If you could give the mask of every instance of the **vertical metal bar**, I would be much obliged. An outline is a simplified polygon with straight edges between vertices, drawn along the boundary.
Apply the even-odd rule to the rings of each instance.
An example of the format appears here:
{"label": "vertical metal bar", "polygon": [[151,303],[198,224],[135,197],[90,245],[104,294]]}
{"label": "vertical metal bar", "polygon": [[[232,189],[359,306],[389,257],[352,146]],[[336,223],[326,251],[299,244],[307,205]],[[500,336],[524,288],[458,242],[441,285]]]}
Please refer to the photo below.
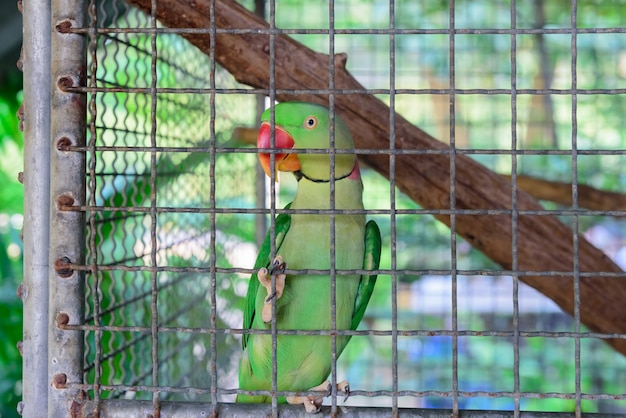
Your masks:
{"label": "vertical metal bar", "polygon": [[[212,210],[216,208],[216,187],[215,180],[216,162],[215,107],[215,73],[216,69],[215,56],[216,35],[215,12],[215,0],[210,1],[210,36],[209,67],[210,107],[209,129],[210,139],[210,206]],[[217,261],[216,244],[216,215],[214,210],[210,213],[210,265],[211,271],[210,284],[211,311],[210,320],[210,326],[212,330],[217,330],[217,299],[216,295],[217,287],[217,280],[216,265]],[[217,407],[217,333],[213,332],[210,337],[211,361],[211,400],[213,412]]]}
{"label": "vertical metal bar", "polygon": [[334,211],[336,207],[335,194],[335,123],[336,118],[334,105],[335,99],[334,91],[335,87],[335,68],[334,64],[335,44],[334,0],[329,0],[329,92],[329,111],[330,115],[329,132],[329,160],[330,164],[329,191],[329,207],[331,211],[329,216],[330,224],[330,255],[329,275],[330,279],[330,304],[331,336],[331,416],[336,416],[337,412],[337,368],[336,307],[336,238],[335,234],[336,218]]}
{"label": "vertical metal bar", "polygon": [[[270,111],[270,145],[271,149],[275,149],[276,145],[276,139],[275,110],[274,105],[276,98],[276,93],[275,66],[276,62],[275,37],[275,0],[270,0],[269,14],[270,19],[269,45],[270,58],[269,65],[269,94],[271,110]],[[278,417],[278,405],[276,393],[278,389],[277,362],[277,331],[276,308],[276,298],[272,298],[271,335],[272,356],[271,387],[272,394],[271,399],[271,412],[273,417]],[[276,225],[275,221],[276,213],[276,156],[273,152],[270,156],[270,170],[271,174],[270,183],[270,247],[271,260],[276,256]],[[272,293],[276,293],[276,275],[271,275],[271,285]]]}
{"label": "vertical metal bar", "polygon": [[[93,322],[96,327],[101,327],[100,285],[101,273],[98,268],[97,228],[96,223],[98,211],[91,211],[88,216],[89,232],[88,240],[91,269],[91,277],[93,281]],[[89,128],[90,133],[89,144],[89,153],[90,159],[88,163],[89,172],[88,195],[90,206],[96,206],[97,178],[96,170],[98,154],[96,152],[97,136],[96,121],[97,123],[96,93],[92,93],[89,102],[89,111],[90,115]],[[89,53],[90,57],[89,84],[92,88],[97,86],[97,32],[97,14],[94,0],[89,1]],[[95,413],[99,413],[99,407],[101,391],[100,387],[101,383],[102,369],[101,361],[103,356],[102,347],[102,330],[97,329],[94,333],[95,356],[94,360],[93,395],[95,406]]]}
{"label": "vertical metal bar", "polygon": [[390,154],[389,159],[390,166],[389,170],[390,190],[390,221],[391,229],[390,233],[391,243],[391,291],[392,313],[392,416],[397,417],[399,413],[398,408],[398,347],[397,298],[398,291],[396,270],[397,266],[396,241],[397,240],[396,219],[395,168],[396,164],[395,151],[395,52],[395,4],[394,0],[390,0],[389,5],[389,46],[390,50],[389,65],[390,72],[389,121],[390,124],[389,129],[390,134],[389,141]]}
{"label": "vertical metal bar", "polygon": [[85,213],[77,211],[64,211],[64,207],[85,205],[85,154],[81,152],[61,151],[60,144],[84,146],[86,138],[86,94],[64,92],[67,87],[83,86],[86,78],[86,39],[84,35],[70,33],[69,27],[85,27],[87,2],[79,0],[52,0],[51,22],[52,26],[50,79],[51,87],[50,137],[51,141],[50,162],[50,220],[49,263],[56,268],[50,270],[49,284],[48,379],[48,416],[68,416],[73,402],[80,394],[79,389],[68,389],[69,383],[83,383],[83,331],[62,330],[64,324],[79,325],[84,323],[84,273],[70,270],[62,266],[68,262],[84,264],[84,243]]}
{"label": "vertical metal bar", "polygon": [[581,319],[580,310],[580,279],[579,256],[579,245],[578,241],[579,233],[579,220],[577,212],[578,206],[577,133],[577,96],[575,92],[577,88],[577,0],[572,0],[571,17],[572,34],[571,35],[571,47],[572,51],[571,64],[571,75],[572,79],[571,83],[572,93],[571,99],[572,107],[571,111],[572,123],[571,153],[572,159],[572,208],[574,212],[572,221],[573,266],[574,305],[575,335],[574,339],[575,347],[575,414],[577,418],[582,417],[581,402],[581,370],[580,353],[581,349],[580,344]]}
{"label": "vertical metal bar", "polygon": [[22,381],[23,387],[22,416],[29,417],[47,415],[48,401],[48,327],[49,323],[48,308],[49,243],[50,155],[49,145],[50,131],[50,67],[51,3],[46,0],[30,0],[23,3],[23,92],[24,96],[23,107],[25,115],[24,126],[24,214],[23,241],[24,247],[22,297],[24,303],[23,310]]}
{"label": "vertical metal bar", "polygon": [[[152,149],[150,155],[150,228],[151,246],[150,263],[152,268],[150,272],[151,284],[151,351],[152,373],[152,383],[154,387],[159,387],[159,341],[158,328],[159,324],[158,305],[158,274],[157,269],[158,265],[157,252],[159,243],[158,238],[157,187],[157,117],[157,59],[158,55],[157,44],[157,35],[155,31],[151,35],[151,84],[150,88],[151,106],[150,118],[151,124],[150,140]],[[151,29],[157,29],[156,11],[157,7],[157,0],[151,0]],[[160,417],[159,391],[153,391],[153,410],[156,417]]]}
{"label": "vertical metal bar", "polygon": [[512,186],[511,193],[512,216],[511,223],[512,268],[513,274],[512,278],[513,284],[513,343],[514,359],[513,370],[514,386],[513,390],[514,398],[514,418],[519,418],[520,414],[520,373],[519,366],[520,358],[519,299],[519,276],[517,275],[518,265],[518,253],[517,249],[518,245],[518,212],[517,195],[518,191],[517,182],[517,156],[515,151],[517,150],[517,38],[515,33],[513,32],[516,28],[516,0],[511,0],[510,11],[510,27],[512,31],[510,36],[511,86],[511,182]]}
{"label": "vertical metal bar", "polygon": [[450,132],[450,208],[451,212],[450,219],[451,257],[452,313],[452,388],[453,414],[456,418],[459,413],[459,405],[458,364],[458,320],[457,297],[457,268],[456,245],[456,218],[455,214],[456,204],[455,175],[456,171],[455,158],[455,103],[456,99],[455,92],[455,1],[451,0],[449,6],[449,78],[450,100],[449,106],[450,112],[449,126]]}
{"label": "vertical metal bar", "polygon": [[[539,33],[535,36],[537,48],[539,52],[541,82],[543,84],[538,88],[546,89],[550,89],[552,82],[552,67],[546,45],[544,33]],[[547,127],[549,131],[549,137],[552,147],[558,147],[558,138],[554,115],[555,115],[554,106],[551,95],[546,94],[542,96],[543,105],[545,109],[545,113],[542,119],[542,124],[544,124],[543,133]],[[533,3],[535,23],[533,26],[542,30],[546,24],[544,0],[534,0]]]}

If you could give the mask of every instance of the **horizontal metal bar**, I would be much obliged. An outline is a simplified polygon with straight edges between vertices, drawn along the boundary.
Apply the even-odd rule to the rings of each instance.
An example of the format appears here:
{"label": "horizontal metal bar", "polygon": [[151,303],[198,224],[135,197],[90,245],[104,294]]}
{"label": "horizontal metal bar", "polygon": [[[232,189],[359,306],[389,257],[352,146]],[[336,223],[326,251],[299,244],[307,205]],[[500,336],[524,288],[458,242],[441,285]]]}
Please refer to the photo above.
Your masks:
{"label": "horizontal metal bar", "polygon": [[[442,155],[458,154],[475,155],[560,155],[571,156],[574,152],[578,155],[626,155],[626,149],[573,149],[480,149],[450,148],[446,146],[438,149],[404,149],[400,148],[388,149],[374,149],[358,148],[350,150],[342,149],[336,149],[331,152],[337,155],[347,154],[352,155]],[[71,152],[90,152],[94,151],[107,152],[149,152],[172,153],[208,153],[212,152],[211,148],[200,146],[193,147],[145,146],[121,146],[101,145],[96,147],[76,146],[68,146],[62,151]],[[254,154],[262,153],[269,154],[330,154],[330,149],[301,148],[297,149],[289,148],[224,147],[215,147],[215,153]],[[138,132],[133,132],[134,134],[149,135],[148,133]]]}
{"label": "horizontal metal bar", "polygon": [[[335,275],[369,274],[390,275],[394,272],[396,276],[407,275],[424,275],[447,276],[454,274],[460,276],[486,276],[499,277],[503,276],[520,277],[535,277],[539,276],[554,277],[570,277],[575,273],[571,271],[531,271],[493,270],[472,270],[420,269],[398,269],[392,270],[388,269],[366,270],[354,269],[350,270],[334,269]],[[66,264],[65,267],[78,271],[87,271],[98,270],[102,271],[153,272],[188,273],[188,272],[209,274],[213,271],[222,274],[255,274],[256,270],[243,268],[199,267],[150,266],[98,265]],[[626,272],[579,272],[579,277],[626,278]],[[314,269],[286,269],[285,272],[289,274],[305,274],[326,275],[330,274],[330,270]]]}
{"label": "horizontal metal bar", "polygon": [[[595,394],[583,393],[579,395],[575,393],[547,392],[516,392],[502,391],[457,391],[457,396],[464,398],[475,398],[479,397],[498,398],[547,399],[574,399],[578,398],[586,400],[626,400],[626,394],[613,394],[601,393]],[[103,384],[99,387],[104,391],[161,392],[198,394],[207,394],[212,392],[212,388],[166,386],[136,385],[113,384],[109,385]],[[439,391],[433,390],[425,391],[401,390],[394,392],[387,390],[366,391],[360,390],[350,390],[350,396],[361,396],[373,398],[378,397],[389,397],[393,396],[421,398],[426,397],[437,397],[448,398],[452,397],[452,391]],[[310,393],[302,391],[297,392],[291,391],[246,390],[217,388],[217,393],[221,395],[233,395],[239,393],[244,393],[248,395],[282,396],[304,395]],[[67,387],[82,390],[90,390],[92,385],[77,383],[69,383]]]}
{"label": "horizontal metal bar", "polygon": [[[399,95],[423,95],[427,94],[438,95],[506,95],[590,95],[619,95],[626,94],[626,89],[515,89],[456,89],[331,89],[276,89],[271,91],[278,95],[302,95],[306,94],[315,95],[388,95],[392,94]],[[193,94],[235,94],[270,95],[270,90],[264,89],[200,88],[171,88],[158,87],[154,89],[139,87],[89,87],[74,86],[63,88],[66,93],[129,93],[150,95],[154,93],[158,94],[180,94],[184,93]]]}
{"label": "horizontal metal bar", "polygon": [[[626,334],[614,333],[609,334],[593,332],[573,332],[525,331],[459,330],[341,330],[295,330],[277,329],[276,335],[350,336],[376,336],[380,337],[391,336],[396,332],[398,336],[409,337],[431,337],[435,336],[458,337],[493,337],[510,338],[516,336],[527,338],[558,338],[603,339],[626,339]],[[159,333],[180,333],[234,335],[271,335],[273,331],[266,329],[211,328],[177,327],[159,326]],[[90,332],[100,331],[145,333],[150,332],[151,328],[143,326],[129,326],[85,325],[59,325],[62,330],[80,330]]]}
{"label": "horizontal metal bar", "polygon": [[[271,209],[249,208],[218,208],[164,207],[160,206],[155,209],[157,213],[230,214],[266,214],[277,213],[299,214],[352,215],[356,214],[377,215],[412,215],[475,216],[487,216],[505,215],[510,216],[514,213],[519,215],[540,216],[612,216],[617,217],[626,216],[626,211],[622,210],[610,211],[605,211],[578,209],[538,210],[518,210],[514,211],[506,209],[397,209],[393,212],[388,209],[351,210],[333,209],[275,209],[273,213]],[[79,205],[80,206],[62,206],[60,211],[73,212],[111,212],[150,213],[151,207],[129,206],[124,207]]]}
{"label": "horizontal metal bar", "polygon": [[[535,277],[539,276],[552,277],[571,277],[575,271],[546,271],[482,269],[465,270],[461,269],[387,269],[365,270],[361,269],[332,269],[336,275],[372,274],[385,275],[411,275],[420,276],[424,275],[439,276],[449,276],[453,274],[460,276],[484,276],[499,277],[503,276],[520,277]],[[233,267],[196,267],[192,266],[178,267],[165,265],[157,266],[142,265],[96,264],[63,263],[58,265],[59,269],[66,269],[78,271],[111,271],[189,273],[209,274],[213,272],[223,274],[255,274],[257,270],[247,268]],[[626,278],[626,272],[599,272],[575,272],[581,277]],[[286,274],[331,275],[331,269],[285,269]]]}
{"label": "horizontal metal bar", "polygon": [[[215,34],[246,35],[358,35],[485,35],[533,35],[566,34],[570,35],[574,33],[582,35],[587,34],[617,34],[626,33],[626,28],[622,27],[608,28],[512,28],[508,29],[488,28],[435,28],[431,29],[421,28],[350,29],[345,28],[321,29],[283,29],[266,27],[268,28],[214,28]],[[210,35],[213,30],[209,28],[196,28],[186,27],[168,28],[164,27],[154,28],[148,27],[118,28],[92,28],[79,27],[65,29],[70,33],[86,34],[94,32],[98,34],[134,34],[203,34]]]}

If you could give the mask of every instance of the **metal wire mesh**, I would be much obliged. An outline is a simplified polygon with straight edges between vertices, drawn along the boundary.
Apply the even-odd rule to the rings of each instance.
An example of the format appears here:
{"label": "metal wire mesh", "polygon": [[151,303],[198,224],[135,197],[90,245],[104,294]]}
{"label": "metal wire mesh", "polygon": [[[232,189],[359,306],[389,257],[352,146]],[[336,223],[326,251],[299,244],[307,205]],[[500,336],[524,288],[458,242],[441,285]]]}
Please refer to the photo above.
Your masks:
{"label": "metal wire mesh", "polygon": [[[176,390],[162,392],[161,398],[210,400],[211,373],[233,374],[236,369],[231,361],[236,344],[232,336],[215,336],[220,359],[211,359],[209,333],[193,332],[194,328],[208,328],[213,306],[209,297],[212,281],[220,285],[219,302],[237,298],[234,289],[236,274],[210,274],[214,266],[230,265],[229,259],[246,247],[246,238],[252,231],[252,225],[232,236],[233,225],[242,221],[229,213],[217,215],[195,210],[212,206],[248,205],[255,202],[246,196],[254,196],[253,177],[254,156],[221,154],[211,158],[208,151],[196,152],[197,147],[207,149],[228,143],[226,135],[236,124],[248,124],[254,117],[254,97],[242,96],[239,101],[226,103],[220,98],[212,102],[207,94],[154,93],[154,89],[187,86],[210,88],[209,59],[199,54],[174,33],[156,37],[139,33],[110,33],[97,40],[91,60],[98,65],[92,87],[103,87],[105,92],[91,96],[96,109],[91,116],[91,142],[86,154],[92,170],[88,173],[90,201],[88,239],[92,244],[88,249],[87,264],[110,266],[111,270],[87,275],[86,323],[98,327],[112,327],[110,332],[86,332],[85,382],[99,381],[104,385],[113,385],[92,396],[150,399],[159,386],[155,379],[172,388],[196,387],[199,393],[179,395]],[[121,28],[146,28],[151,26],[150,18],[131,8],[112,19]],[[212,135],[207,113],[213,105],[224,117],[214,123],[217,135]],[[150,93],[128,94],[106,92],[109,87],[152,89]],[[237,322],[225,311],[212,327],[235,327]],[[236,86],[222,69],[214,74],[222,86]],[[154,151],[155,146],[187,148],[191,151],[167,152]],[[100,151],[101,147],[126,147],[127,151]],[[97,207],[124,207],[125,211],[101,210]],[[157,361],[145,361],[152,351]],[[152,319],[159,326],[158,336],[152,326]],[[211,261],[211,246],[218,258]]]}
{"label": "metal wire mesh", "polygon": [[[626,336],[588,331],[581,323],[579,280],[594,273],[580,271],[576,259],[571,270],[539,272],[546,276],[574,276],[575,310],[573,318],[519,279],[539,273],[519,269],[517,225],[521,216],[557,216],[572,229],[572,244],[577,256],[579,232],[618,261],[625,255],[626,229],[615,216],[625,216],[622,208],[591,210],[578,206],[579,181],[612,191],[623,191],[624,163],[624,69],[626,18],[597,4],[499,1],[355,1],[303,2],[271,0],[265,6],[271,31],[279,28],[300,42],[322,53],[349,52],[348,70],[368,89],[350,94],[375,94],[390,106],[391,128],[388,150],[360,149],[356,153],[389,155],[389,181],[368,169],[364,170],[366,212],[383,229],[383,261],[375,294],[360,328],[331,372],[334,381],[346,376],[355,390],[347,405],[376,406],[397,414],[400,407],[447,408],[454,414],[466,409],[509,410],[518,417],[522,410],[626,413],[626,360],[601,340]],[[86,214],[85,262],[69,264],[85,275],[84,323],[64,325],[64,329],[84,331],[83,381],[67,385],[85,391],[95,408],[106,412],[108,399],[152,401],[154,410],[164,401],[232,402],[235,393],[245,288],[255,257],[259,214],[273,229],[273,218],[293,195],[296,181],[283,177],[279,186],[257,181],[256,149],[247,146],[235,129],[257,125],[257,94],[268,93],[272,101],[278,94],[271,78],[269,92],[240,84],[209,55],[202,54],[180,35],[195,32],[216,35],[215,20],[209,28],[165,28],[156,19],[157,0],[149,16],[119,1],[90,2],[87,25],[71,30],[89,37],[87,84],[69,91],[88,94],[87,143],[65,146],[64,151],[85,155],[86,202],[64,210]],[[396,188],[396,159],[431,153],[450,155],[450,201],[439,208],[422,208]],[[469,155],[492,170],[513,177],[512,209],[457,208],[455,175],[458,155]],[[458,216],[483,215],[512,218],[513,267],[507,270],[479,253],[455,231]],[[571,183],[572,207],[546,202],[540,212],[517,208],[518,174]],[[397,149],[395,111],[447,144],[454,150]],[[450,216],[450,231],[431,216]],[[328,91],[332,111],[335,92],[332,75]],[[328,402],[334,414],[341,403],[334,396]],[[275,55],[271,34],[268,54]],[[272,328],[272,335],[291,332]],[[346,272],[330,270],[332,277]],[[270,412],[277,414],[275,399]]]}

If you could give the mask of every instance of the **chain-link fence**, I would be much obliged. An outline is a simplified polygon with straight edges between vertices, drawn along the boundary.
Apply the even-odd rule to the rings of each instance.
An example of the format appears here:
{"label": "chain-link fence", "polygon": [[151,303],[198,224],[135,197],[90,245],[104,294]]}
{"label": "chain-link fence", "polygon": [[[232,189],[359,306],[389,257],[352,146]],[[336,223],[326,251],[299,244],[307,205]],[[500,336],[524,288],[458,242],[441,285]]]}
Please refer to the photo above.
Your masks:
{"label": "chain-link fence", "polygon": [[[379,224],[384,239],[378,281],[362,322],[342,356],[332,363],[332,379],[351,381],[351,399],[328,397],[324,411],[339,414],[435,416],[464,413],[468,416],[542,416],[541,412],[626,414],[626,325],[620,301],[625,294],[626,232],[624,225],[624,102],[626,71],[626,17],[623,2],[531,1],[350,1],[306,2],[279,0],[236,3],[224,0],[40,1],[24,1],[25,126],[26,152],[24,399],[24,415],[168,416],[298,414],[300,407],[276,405],[235,405],[242,333],[259,331],[242,329],[246,288],[262,238],[295,193],[297,182],[286,174],[274,185],[257,166],[256,131],[261,110],[274,100],[317,100],[344,118],[352,130],[363,172],[365,214]],[[332,282],[341,275],[329,270]]]}

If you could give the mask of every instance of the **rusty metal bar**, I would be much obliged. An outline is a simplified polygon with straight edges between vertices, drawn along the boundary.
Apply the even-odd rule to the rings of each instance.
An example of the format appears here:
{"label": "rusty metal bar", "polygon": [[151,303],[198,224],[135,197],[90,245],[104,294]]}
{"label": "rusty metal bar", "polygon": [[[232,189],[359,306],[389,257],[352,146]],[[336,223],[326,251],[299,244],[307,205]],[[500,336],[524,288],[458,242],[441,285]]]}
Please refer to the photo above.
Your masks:
{"label": "rusty metal bar", "polygon": [[[519,292],[519,276],[512,276],[513,284],[512,300],[513,308],[513,390],[515,394],[514,399],[514,418],[519,418],[521,410],[520,391],[520,331]],[[511,200],[512,204],[511,209],[511,235],[512,269],[518,270],[519,263],[517,250],[518,246],[518,224],[519,218],[517,198],[518,190],[517,174],[518,166],[517,154],[511,153],[511,181],[512,187],[511,191],[512,195]],[[518,150],[517,120],[518,116],[516,88],[517,90],[517,40],[516,35],[512,34],[510,38],[511,88],[511,150]],[[515,29],[517,25],[517,8],[516,1],[512,0],[510,6],[510,11],[511,29]]]}
{"label": "rusty metal bar", "polygon": [[[210,239],[209,254],[211,272],[210,275],[210,327],[213,331],[217,329],[217,274],[216,270],[217,264],[217,251],[216,247],[217,233],[217,219],[216,214],[210,214]],[[215,150],[216,144],[216,95],[212,92],[209,97],[209,129],[210,141],[209,162],[210,184],[209,205],[212,209],[217,207],[215,174],[216,170],[216,154]],[[217,359],[218,355],[216,334],[212,334],[210,339],[211,405],[214,411],[218,401],[218,366]],[[215,57],[216,51],[215,28],[216,30],[215,13],[215,1],[212,1],[210,7],[210,21],[209,28],[211,35],[209,57],[209,87],[215,89],[216,60]],[[210,416],[216,416],[213,411]]]}
{"label": "rusty metal bar", "polygon": [[457,257],[457,225],[456,188],[456,158],[455,154],[456,148],[456,83],[455,60],[456,56],[455,43],[455,1],[451,0],[449,4],[449,49],[448,53],[449,61],[449,85],[450,89],[449,106],[450,115],[449,120],[450,170],[450,183],[449,187],[450,209],[452,213],[450,217],[450,247],[452,299],[451,304],[452,316],[451,320],[453,333],[452,338],[452,368],[451,372],[452,382],[452,400],[453,416],[458,416],[459,412],[459,338],[458,333],[459,329],[458,296],[457,290],[458,286]]}
{"label": "rusty metal bar", "polygon": [[[150,273],[151,303],[150,308],[151,330],[151,378],[154,385],[159,386],[159,334],[158,329],[159,323],[158,300],[159,293],[158,286],[158,275],[156,271]],[[158,246],[158,216],[156,211],[157,201],[157,152],[150,152],[150,159],[150,266],[158,266],[157,252]],[[156,147],[157,143],[157,118],[156,118],[158,102],[156,89],[158,80],[157,59],[159,52],[157,48],[157,36],[155,32],[150,38],[151,51],[150,78],[150,142],[152,147]],[[156,14],[157,4],[156,0],[151,0],[150,25],[153,29],[157,27]],[[154,392],[152,402],[153,416],[160,416],[160,401],[158,392]]]}
{"label": "rusty metal bar", "polygon": [[[510,95],[510,89],[467,89],[463,88],[445,89],[433,89],[429,88],[415,89],[402,88],[393,90],[395,94],[424,94],[447,95],[454,93],[460,95]],[[390,89],[371,89],[364,88],[360,89],[278,89],[272,90],[278,95],[297,95],[306,94],[327,95],[332,93],[337,96],[344,95],[368,95],[391,94]],[[549,94],[560,95],[569,95],[573,94],[586,95],[609,94],[626,94],[626,89],[621,88],[611,89],[590,89],[586,88],[574,89],[552,89],[517,89],[517,95],[545,95]],[[211,93],[220,94],[269,94],[270,90],[259,88],[242,89],[232,88],[218,88],[214,90],[206,88],[164,88],[157,88],[157,93],[180,93],[203,94]],[[116,92],[127,93],[150,94],[150,89],[143,87],[74,87],[71,91],[84,92]]]}
{"label": "rusty metal bar", "polygon": [[[518,28],[514,29],[496,28],[455,28],[455,34],[462,35],[494,35],[501,34],[508,35],[512,34],[521,35],[571,34],[573,29],[564,27],[562,28]],[[339,28],[334,30],[334,34],[379,35],[388,35],[392,33],[396,35],[449,35],[449,29],[433,28],[403,28],[387,29],[365,28]],[[203,28],[190,28],[186,27],[176,28],[159,27],[154,29],[150,28],[120,28],[109,27],[105,28],[98,28],[97,32],[101,34],[122,33],[195,34],[209,34],[211,29]],[[300,28],[268,28],[263,30],[263,34],[312,35],[328,35],[329,29],[312,28],[308,29]],[[626,27],[594,27],[592,28],[576,28],[576,34],[599,34],[626,33]],[[259,34],[258,30],[249,28],[216,28],[215,34]],[[71,33],[86,33],[89,29],[83,28],[70,28]]]}
{"label": "rusty metal bar", "polygon": [[[575,320],[574,329],[577,333],[581,331],[581,289],[579,251],[579,237],[580,231],[578,214],[574,214],[572,218],[572,233],[573,255],[574,319]],[[578,206],[578,117],[577,96],[572,93],[571,100],[572,134],[571,138],[572,178],[572,209],[577,210]],[[574,337],[574,347],[575,386],[576,396],[575,412],[576,418],[581,418],[583,414],[581,400],[581,340],[579,336]],[[577,56],[578,52],[577,43],[577,0],[572,0],[571,5],[571,22],[572,26],[571,43],[572,50],[571,63],[571,84],[574,90],[577,85]]]}
{"label": "rusty metal bar", "polygon": [[[63,268],[65,262],[84,263],[85,231],[85,213],[63,211],[61,207],[82,205],[86,203],[85,180],[85,153],[62,151],[65,144],[84,146],[86,142],[86,94],[66,92],[67,87],[84,86],[86,79],[86,64],[87,40],[85,35],[68,33],[67,27],[85,27],[87,3],[79,0],[53,0],[51,20],[50,115],[50,219],[49,264],[55,267],[50,270],[49,284],[48,335],[48,376],[44,382],[48,387],[48,416],[68,416],[71,409],[82,393],[68,384],[83,382],[83,331],[62,329],[62,325],[76,325],[84,323],[84,272]],[[38,410],[37,416],[42,416]]]}
{"label": "rusty metal bar", "polygon": [[[390,69],[389,80],[390,95],[389,96],[389,110],[390,114],[389,119],[389,149],[390,153],[389,157],[390,173],[389,179],[390,225],[391,255],[390,266],[392,271],[390,276],[391,280],[391,289],[392,345],[392,393],[391,397],[392,409],[392,416],[397,417],[399,413],[398,404],[399,379],[398,374],[399,361],[398,350],[398,297],[397,248],[395,244],[397,240],[397,217],[396,174],[396,160],[394,152],[396,148],[395,125],[395,107],[396,99],[394,90],[396,86],[396,40],[395,35],[389,34],[389,65]],[[392,0],[389,3],[389,28],[391,32],[396,27],[395,15],[395,2]]]}
{"label": "rusty metal bar", "polygon": [[47,412],[48,378],[47,372],[48,368],[48,280],[49,198],[50,194],[49,179],[50,156],[49,149],[50,127],[50,23],[51,8],[50,2],[43,0],[31,0],[23,3],[23,20],[24,122],[24,224],[23,231],[24,253],[24,275],[20,293],[24,303],[23,312],[23,342],[22,346],[23,362],[23,400],[19,408],[24,417],[40,416]]}

